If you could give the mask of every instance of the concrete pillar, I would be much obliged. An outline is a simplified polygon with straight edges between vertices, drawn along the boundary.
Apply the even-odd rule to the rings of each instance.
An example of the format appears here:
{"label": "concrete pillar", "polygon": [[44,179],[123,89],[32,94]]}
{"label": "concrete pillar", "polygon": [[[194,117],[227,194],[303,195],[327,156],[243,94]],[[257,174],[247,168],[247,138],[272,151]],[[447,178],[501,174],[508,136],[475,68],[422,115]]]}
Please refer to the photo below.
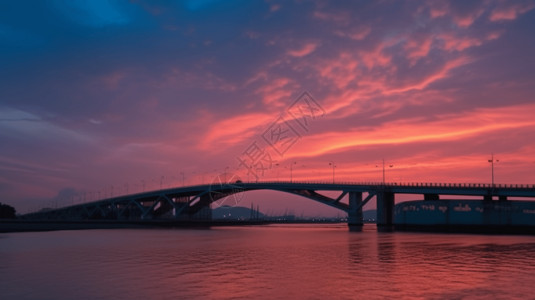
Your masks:
{"label": "concrete pillar", "polygon": [[358,207],[362,205],[362,192],[348,192],[349,201],[348,224],[351,230],[356,230],[362,227],[363,223],[363,218],[362,207]]}
{"label": "concrete pillar", "polygon": [[394,193],[383,191],[378,191],[377,196],[377,227],[390,227],[393,225],[395,197],[394,198]]}
{"label": "concrete pillar", "polygon": [[437,194],[424,194],[424,200],[428,201],[432,201],[439,200],[439,195]]}

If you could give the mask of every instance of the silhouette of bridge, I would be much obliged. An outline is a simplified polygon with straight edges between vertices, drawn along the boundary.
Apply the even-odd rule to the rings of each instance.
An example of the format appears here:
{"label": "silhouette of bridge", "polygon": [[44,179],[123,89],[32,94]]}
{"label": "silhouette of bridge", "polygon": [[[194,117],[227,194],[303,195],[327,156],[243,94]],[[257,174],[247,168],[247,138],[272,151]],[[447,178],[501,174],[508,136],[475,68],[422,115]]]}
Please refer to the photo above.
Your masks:
{"label": "silhouette of bridge", "polygon": [[[535,185],[454,184],[450,183],[355,183],[347,182],[329,183],[307,182],[245,182],[237,181],[170,188],[114,197],[91,202],[26,214],[21,217],[27,220],[69,220],[73,221],[86,220],[169,220],[182,221],[211,220],[211,204],[228,197],[249,191],[260,190],[273,190],[298,195],[341,210],[348,214],[348,226],[359,226],[363,224],[362,207],[375,197],[377,205],[377,226],[393,226],[395,200],[395,194],[418,194],[423,195],[424,200],[431,201],[441,200],[448,196],[475,196],[481,200],[492,201],[507,201],[512,197],[535,197]],[[339,191],[338,197],[330,197],[324,194],[325,191]]]}

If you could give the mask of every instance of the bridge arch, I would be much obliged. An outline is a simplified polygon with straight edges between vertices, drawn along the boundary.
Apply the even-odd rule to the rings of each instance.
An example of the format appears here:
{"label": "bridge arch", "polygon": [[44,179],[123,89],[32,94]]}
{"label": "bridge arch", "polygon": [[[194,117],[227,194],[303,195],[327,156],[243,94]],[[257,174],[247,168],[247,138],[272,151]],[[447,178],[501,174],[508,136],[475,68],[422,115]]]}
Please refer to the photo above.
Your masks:
{"label": "bridge arch", "polygon": [[[348,214],[349,210],[349,206],[348,204],[326,196],[321,193],[317,191],[312,190],[290,189],[268,188],[249,189],[245,190],[245,189],[236,188],[231,190],[230,192],[226,190],[214,191],[216,193],[221,193],[222,199],[214,199],[213,203],[220,201],[224,198],[231,197],[235,195],[258,191],[271,191],[289,195],[298,196],[308,200],[312,200],[316,202],[342,211]],[[231,200],[226,203],[236,203]]]}

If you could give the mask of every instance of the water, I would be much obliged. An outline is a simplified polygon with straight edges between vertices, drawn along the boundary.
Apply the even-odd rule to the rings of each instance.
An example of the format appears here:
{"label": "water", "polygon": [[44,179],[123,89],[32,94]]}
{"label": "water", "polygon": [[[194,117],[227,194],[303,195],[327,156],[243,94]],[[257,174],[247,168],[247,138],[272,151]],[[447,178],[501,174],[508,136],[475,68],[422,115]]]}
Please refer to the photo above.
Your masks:
{"label": "water", "polygon": [[373,225],[365,226],[363,233],[348,232],[346,225],[272,225],[253,227],[224,227],[207,230],[98,230],[0,234],[0,299],[358,299],[362,298],[451,299],[489,299],[534,298],[533,287],[535,283],[535,236],[508,236],[412,233],[378,233]]}

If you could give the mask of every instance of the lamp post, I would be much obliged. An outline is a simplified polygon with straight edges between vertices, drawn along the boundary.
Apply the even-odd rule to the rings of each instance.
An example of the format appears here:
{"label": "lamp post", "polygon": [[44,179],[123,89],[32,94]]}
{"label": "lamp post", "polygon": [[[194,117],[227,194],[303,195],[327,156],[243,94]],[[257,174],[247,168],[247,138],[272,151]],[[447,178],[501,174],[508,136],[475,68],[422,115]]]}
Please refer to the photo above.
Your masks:
{"label": "lamp post", "polygon": [[492,187],[494,187],[494,162],[499,162],[499,160],[495,160],[494,157],[493,153],[491,153],[491,159],[487,161],[490,163],[491,163],[491,179]]}
{"label": "lamp post", "polygon": [[329,165],[332,166],[332,182],[334,185],[335,181],[335,170],[336,166],[334,162],[330,161],[332,162],[329,162]]}
{"label": "lamp post", "polygon": [[[382,176],[383,186],[385,183],[385,161],[383,157],[382,162]],[[394,167],[392,166],[394,165],[389,165],[390,168]],[[376,167],[378,167],[377,164]]]}
{"label": "lamp post", "polygon": [[297,162],[295,161],[291,163],[290,166],[290,181],[292,184],[293,180],[293,164],[294,166]]}

